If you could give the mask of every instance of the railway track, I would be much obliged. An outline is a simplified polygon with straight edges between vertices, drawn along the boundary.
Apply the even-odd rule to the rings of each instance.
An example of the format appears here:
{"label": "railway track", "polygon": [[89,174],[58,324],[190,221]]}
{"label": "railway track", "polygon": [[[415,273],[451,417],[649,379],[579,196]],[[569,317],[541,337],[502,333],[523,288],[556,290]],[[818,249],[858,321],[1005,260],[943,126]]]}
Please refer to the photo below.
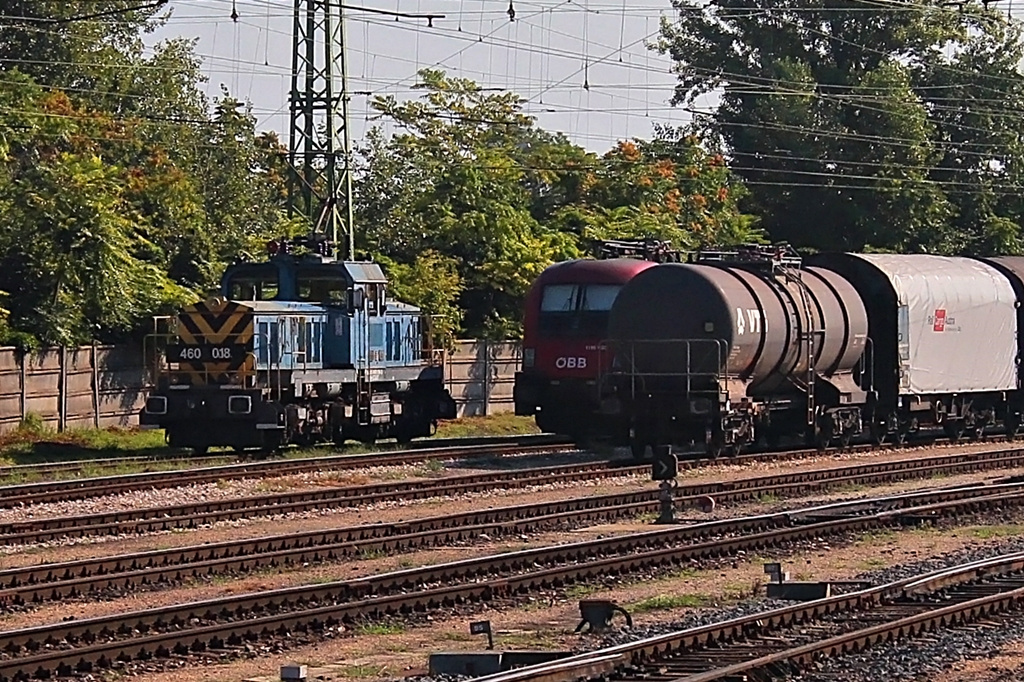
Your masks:
{"label": "railway track", "polygon": [[[85,472],[92,472],[102,469],[117,469],[124,466],[151,465],[187,465],[206,466],[214,463],[229,466],[236,463],[248,466],[255,464],[265,465],[272,470],[275,465],[291,461],[325,459],[330,456],[304,458],[263,460],[258,462],[247,461],[233,452],[224,451],[205,455],[189,454],[185,455],[174,453],[103,458],[81,459],[0,466],[0,481],[23,478],[53,475],[73,476]],[[400,452],[429,450],[446,447],[483,446],[499,446],[519,443],[524,445],[549,443],[564,444],[566,440],[547,434],[526,434],[515,436],[496,436],[435,439],[413,441],[399,450],[380,453],[386,456]],[[347,456],[338,454],[339,460]],[[92,474],[88,478],[98,478]]]}
{"label": "railway track", "polygon": [[854,652],[879,643],[906,638],[947,627],[958,627],[1024,607],[1024,554],[1013,554],[968,563],[920,576],[799,605],[782,608],[582,654],[558,662],[480,678],[478,682],[577,682],[611,678],[625,682],[715,682],[782,679],[806,669],[816,662]]}
{"label": "railway track", "polygon": [[[226,573],[238,574],[267,567],[285,568],[386,553],[391,554],[421,548],[471,542],[483,536],[489,538],[599,523],[656,511],[659,504],[656,491],[637,492],[578,498],[542,504],[521,505],[411,520],[400,524],[373,524],[192,546],[0,570],[0,609],[91,595],[178,584],[186,580]],[[998,483],[933,491],[866,503],[852,501],[839,508],[846,514],[857,507],[878,510],[878,505],[897,507],[910,501],[919,504],[1024,493],[1024,483]],[[742,482],[732,490],[720,490],[715,497],[725,502],[740,502],[768,494],[783,495],[809,491],[806,484],[782,481],[774,482],[754,480],[751,488]],[[770,517],[779,528],[793,521],[833,512],[834,505],[793,515],[781,514]],[[699,526],[697,534],[686,538],[701,538],[706,530],[736,532],[744,526]],[[846,477],[815,482],[810,489],[818,490],[844,484]],[[696,505],[702,496],[696,493],[678,501],[682,505]],[[868,483],[873,475],[857,475],[857,480]],[[873,476],[881,481],[888,480],[885,472]],[[664,537],[677,538],[671,531]]]}
{"label": "railway track", "polygon": [[0,681],[48,674],[65,675],[86,672],[118,662],[231,652],[248,642],[287,637],[300,632],[319,632],[343,625],[396,616],[406,620],[471,608],[475,602],[503,603],[519,595],[560,589],[569,584],[599,580],[614,575],[644,574],[656,568],[679,565],[820,538],[868,531],[932,519],[1024,505],[1024,491],[1014,484],[1013,489],[975,489],[944,490],[835,504],[797,511],[670,528],[565,545],[539,548],[323,584],[274,590],[108,616],[0,632]]}
{"label": "railway track", "polygon": [[[74,500],[124,493],[142,489],[168,488],[236,479],[284,476],[327,470],[344,470],[380,466],[408,465],[433,460],[465,459],[579,451],[577,447],[565,440],[548,433],[518,436],[416,441],[403,450],[353,455],[338,455],[227,464],[189,469],[164,470],[83,478],[69,477],[60,479],[0,486],[0,508],[31,504]],[[200,463],[222,461],[225,455],[214,454],[203,457],[167,458],[133,457],[0,467],[0,478],[82,472],[88,467],[115,468],[122,465],[144,462]],[[846,448],[785,450],[777,448],[751,452],[717,462],[735,464],[774,460],[795,460],[845,452],[866,452],[875,449],[871,444],[858,444]],[[680,454],[680,467],[687,470],[713,462],[697,452]],[[952,445],[944,439],[932,439],[929,444],[940,447]],[[901,448],[921,447],[921,442],[893,446]]]}
{"label": "railway track", "polygon": [[327,470],[343,470],[371,467],[405,465],[438,460],[575,451],[576,447],[557,437],[542,435],[503,438],[467,445],[449,445],[353,455],[338,455],[242,463],[183,470],[149,472],[88,478],[57,480],[0,486],[0,507],[80,499],[122,493],[140,489],[165,488],[235,479],[283,476]]}
{"label": "railway track", "polygon": [[[217,522],[332,508],[375,504],[387,501],[422,499],[488,491],[496,488],[519,488],[589,479],[649,475],[648,466],[614,466],[602,461],[558,466],[414,480],[271,494],[223,500],[86,515],[45,518],[11,523],[0,523],[0,546],[35,543],[67,538],[164,531],[177,528],[193,528]],[[726,482],[686,485],[680,487],[676,494],[685,497],[711,496],[734,501],[769,494],[789,494],[843,485],[876,484],[888,481],[1019,467],[1024,465],[1024,449],[1010,448],[981,452],[917,457],[815,470],[760,476]],[[652,505],[658,493],[650,492],[644,504]]]}

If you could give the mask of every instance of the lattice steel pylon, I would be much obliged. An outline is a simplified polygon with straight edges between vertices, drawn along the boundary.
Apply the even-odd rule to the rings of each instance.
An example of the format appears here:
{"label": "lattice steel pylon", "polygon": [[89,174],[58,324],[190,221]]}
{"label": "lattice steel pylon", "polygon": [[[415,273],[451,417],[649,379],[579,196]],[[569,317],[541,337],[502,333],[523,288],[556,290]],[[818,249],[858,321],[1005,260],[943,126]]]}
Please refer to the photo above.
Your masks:
{"label": "lattice steel pylon", "polygon": [[340,0],[294,0],[293,54],[290,105],[289,161],[292,169],[289,185],[290,213],[300,212],[309,219],[315,231],[328,235],[341,250],[339,238],[344,233],[346,243],[345,256],[354,260],[354,229],[351,143],[348,125],[350,96],[348,91],[344,9]]}

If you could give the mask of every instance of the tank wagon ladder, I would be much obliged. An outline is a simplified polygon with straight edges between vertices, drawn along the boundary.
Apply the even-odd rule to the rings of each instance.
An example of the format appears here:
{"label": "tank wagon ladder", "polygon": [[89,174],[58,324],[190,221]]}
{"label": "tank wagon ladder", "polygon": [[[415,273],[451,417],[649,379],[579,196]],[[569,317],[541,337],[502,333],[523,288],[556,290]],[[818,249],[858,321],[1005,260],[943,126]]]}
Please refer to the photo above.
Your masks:
{"label": "tank wagon ladder", "polygon": [[806,424],[809,430],[808,439],[816,439],[818,432],[816,395],[815,391],[817,379],[815,339],[824,334],[824,330],[816,330],[815,319],[807,286],[802,277],[802,268],[787,267],[784,263],[779,269],[780,274],[789,282],[795,285],[798,292],[801,310],[793,312],[798,313],[798,322],[801,314],[806,324],[800,324],[800,350],[806,353],[807,365],[804,390],[806,395]]}

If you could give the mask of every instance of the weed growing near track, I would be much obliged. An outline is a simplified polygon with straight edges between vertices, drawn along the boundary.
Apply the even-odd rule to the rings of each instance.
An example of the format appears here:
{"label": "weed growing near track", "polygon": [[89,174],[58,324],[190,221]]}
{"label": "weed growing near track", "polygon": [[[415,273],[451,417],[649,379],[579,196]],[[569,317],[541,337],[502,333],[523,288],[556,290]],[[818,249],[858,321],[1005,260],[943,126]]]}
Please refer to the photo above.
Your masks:
{"label": "weed growing near track", "polygon": [[702,593],[693,593],[691,594],[669,595],[659,595],[641,600],[627,607],[626,610],[634,614],[682,608],[701,608],[712,604],[716,601],[712,596]]}
{"label": "weed growing near track", "polygon": [[0,436],[0,465],[27,464],[55,461],[69,461],[107,456],[122,456],[129,453],[157,454],[163,451],[170,451],[164,441],[163,431],[144,431],[136,429],[111,428],[99,429],[70,429],[59,433],[44,423],[38,415],[29,414],[16,429]]}
{"label": "weed growing near track", "polygon": [[436,436],[442,438],[479,437],[494,436],[524,435],[541,433],[531,417],[516,416],[510,413],[496,415],[469,417],[458,420],[440,422]]}

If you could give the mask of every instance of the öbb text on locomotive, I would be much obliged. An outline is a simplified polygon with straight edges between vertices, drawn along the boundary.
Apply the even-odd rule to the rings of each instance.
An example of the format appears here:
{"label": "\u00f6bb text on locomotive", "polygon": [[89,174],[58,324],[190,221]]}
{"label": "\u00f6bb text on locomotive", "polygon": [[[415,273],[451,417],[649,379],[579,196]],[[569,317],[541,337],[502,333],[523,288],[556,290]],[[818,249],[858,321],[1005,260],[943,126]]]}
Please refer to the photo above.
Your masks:
{"label": "\u00f6bb text on locomotive", "polygon": [[516,413],[535,416],[541,429],[582,439],[604,438],[632,446],[637,457],[654,445],[704,445],[710,453],[736,452],[752,442],[799,438],[819,446],[864,437],[899,440],[928,427],[942,428],[950,438],[979,434],[995,425],[1016,434],[1024,407],[1020,363],[1024,341],[1024,256],[977,259],[916,254],[821,254],[804,259],[787,247],[750,246],[731,251],[706,251],[679,258],[615,258],[563,262],[544,271],[529,294],[525,318],[523,368],[516,378]]}
{"label": "\u00f6bb text on locomotive", "polygon": [[140,415],[140,425],[165,429],[170,445],[203,451],[213,446],[272,450],[288,443],[341,442],[350,439],[372,442],[378,438],[395,437],[402,441],[432,433],[438,419],[455,418],[455,403],[444,386],[442,356],[431,348],[427,320],[418,308],[388,298],[386,277],[376,263],[338,261],[326,255],[329,246],[325,240],[311,239],[306,243],[272,242],[267,262],[236,264],[223,274],[220,295],[181,310],[168,329],[147,339],[151,352],[159,358],[158,382]]}

